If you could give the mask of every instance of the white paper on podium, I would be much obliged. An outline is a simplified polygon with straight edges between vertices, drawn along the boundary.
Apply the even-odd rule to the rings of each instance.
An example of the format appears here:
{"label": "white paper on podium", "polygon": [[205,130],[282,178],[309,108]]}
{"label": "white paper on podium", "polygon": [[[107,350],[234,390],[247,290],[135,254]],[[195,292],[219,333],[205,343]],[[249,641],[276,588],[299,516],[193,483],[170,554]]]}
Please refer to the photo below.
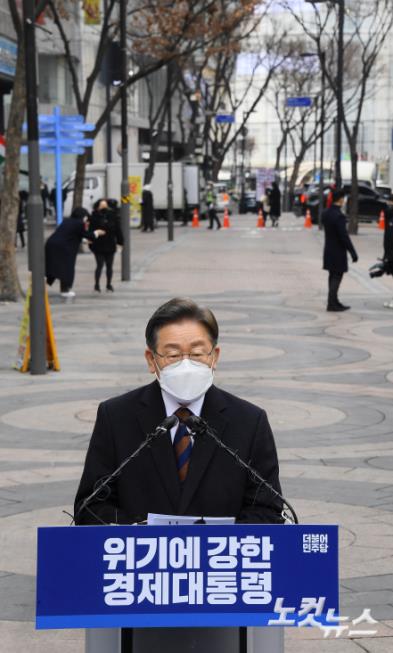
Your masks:
{"label": "white paper on podium", "polygon": [[151,513],[148,513],[147,520],[147,525],[192,525],[196,524],[217,525],[226,525],[235,523],[235,517],[203,517],[199,516],[167,515]]}

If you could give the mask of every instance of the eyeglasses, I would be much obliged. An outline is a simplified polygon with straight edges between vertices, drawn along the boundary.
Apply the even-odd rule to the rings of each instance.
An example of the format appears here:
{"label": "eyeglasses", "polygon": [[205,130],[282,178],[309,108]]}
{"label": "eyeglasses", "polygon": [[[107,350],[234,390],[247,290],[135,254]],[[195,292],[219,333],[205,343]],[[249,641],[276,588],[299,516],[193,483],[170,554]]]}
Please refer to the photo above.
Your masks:
{"label": "eyeglasses", "polygon": [[188,353],[181,353],[177,351],[170,351],[164,355],[160,354],[156,351],[153,353],[157,356],[167,365],[178,365],[182,362],[183,358],[187,357],[191,363],[197,364],[206,362],[213,352],[214,345],[209,353],[203,350],[194,350]]}

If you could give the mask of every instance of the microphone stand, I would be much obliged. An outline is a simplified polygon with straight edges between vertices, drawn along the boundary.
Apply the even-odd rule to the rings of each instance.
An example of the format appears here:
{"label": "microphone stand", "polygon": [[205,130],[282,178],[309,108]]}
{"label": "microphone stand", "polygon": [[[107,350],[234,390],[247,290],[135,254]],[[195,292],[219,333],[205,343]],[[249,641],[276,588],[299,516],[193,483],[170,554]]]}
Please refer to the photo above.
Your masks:
{"label": "microphone stand", "polygon": [[237,452],[229,447],[218,437],[216,432],[204,419],[192,416],[186,420],[187,427],[189,427],[193,436],[203,435],[205,433],[214,440],[218,447],[227,452],[235,461],[239,466],[247,471],[254,480],[268,488],[274,497],[278,497],[289,510],[291,514],[291,516],[286,513],[284,509],[282,512],[282,516],[285,520],[298,525],[298,518],[291,504],[270,484],[252,467],[241,459]]}
{"label": "microphone stand", "polygon": [[88,508],[89,504],[97,497],[104,488],[107,488],[114,479],[119,476],[123,469],[129,462],[135,458],[159,436],[167,432],[171,425],[165,426],[160,425],[151,433],[147,435],[145,440],[140,445],[132,454],[122,461],[122,463],[108,476],[100,480],[99,484],[89,496],[83,501],[73,519],[73,523],[83,510],[87,510],[97,518],[104,524],[106,524]]}

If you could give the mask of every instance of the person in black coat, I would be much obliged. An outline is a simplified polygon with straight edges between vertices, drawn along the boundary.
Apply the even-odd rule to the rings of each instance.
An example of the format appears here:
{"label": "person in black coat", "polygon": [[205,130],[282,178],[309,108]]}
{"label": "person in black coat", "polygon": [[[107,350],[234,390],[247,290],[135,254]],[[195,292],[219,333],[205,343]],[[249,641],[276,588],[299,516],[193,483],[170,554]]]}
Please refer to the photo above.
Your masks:
{"label": "person in black coat", "polygon": [[114,257],[117,249],[117,245],[123,246],[123,235],[121,230],[120,219],[118,212],[109,206],[107,199],[100,199],[94,205],[94,210],[91,217],[91,229],[98,229],[102,230],[106,233],[98,240],[93,241],[90,246],[91,251],[93,252],[96,260],[95,281],[94,291],[100,292],[100,279],[103,267],[106,266],[106,287],[107,291],[115,291],[112,285],[113,267]]}
{"label": "person in black coat", "polygon": [[[25,229],[26,207],[27,206],[28,194],[25,190],[19,191],[19,202],[17,222],[16,232],[16,236],[19,235],[21,243],[22,248],[26,247],[25,246],[25,240],[24,235]],[[17,246],[17,237],[15,240],[15,246]]]}
{"label": "person in black coat", "polygon": [[48,285],[52,285],[56,278],[60,280],[60,288],[62,296],[76,296],[72,289],[74,279],[76,258],[82,239],[96,240],[104,234],[104,231],[97,229],[96,231],[89,229],[89,213],[82,207],[78,207],[73,210],[71,217],[64,219],[62,223],[57,227],[55,231],[47,240],[45,246],[45,257],[46,277]]}
{"label": "person in black coat", "polygon": [[282,523],[282,501],[267,488],[259,484],[209,437],[192,439],[182,420],[168,432],[161,435],[134,460],[128,463],[103,495],[97,497],[85,507],[84,502],[101,480],[107,478],[145,439],[167,417],[186,407],[193,415],[201,415],[217,433],[220,439],[257,470],[276,491],[280,492],[279,471],[274,438],[264,410],[213,385],[213,373],[219,357],[218,326],[213,313],[188,299],[176,298],[159,307],[149,320],[146,330],[147,349],[145,355],[150,372],[157,376],[154,382],[100,404],[75,503],[74,517],[77,524],[117,523],[128,524],[145,520],[148,513],[202,516],[234,516],[239,523]]}
{"label": "person in black coat", "polygon": [[[385,219],[385,225],[383,245],[384,249],[384,254],[383,259],[385,266],[385,273],[389,275],[393,275],[393,212],[391,208],[386,212]],[[393,309],[393,299],[390,301],[384,302],[384,307]]]}
{"label": "person in black coat", "polygon": [[348,310],[350,306],[345,306],[338,300],[338,292],[344,273],[348,271],[348,267],[347,252],[349,252],[354,263],[358,261],[358,256],[349,236],[346,227],[346,218],[341,209],[344,203],[345,197],[345,192],[341,190],[333,192],[333,205],[322,213],[322,221],[325,233],[325,243],[323,257],[323,268],[329,272],[329,285],[327,310],[336,312]]}
{"label": "person in black coat", "polygon": [[142,231],[145,232],[149,231],[152,232],[154,231],[154,205],[153,196],[150,184],[145,184],[143,188],[142,195]]}
{"label": "person in black coat", "polygon": [[270,207],[270,215],[272,222],[272,227],[278,227],[278,222],[281,215],[281,193],[277,183],[273,181],[272,188],[268,194],[269,201]]}

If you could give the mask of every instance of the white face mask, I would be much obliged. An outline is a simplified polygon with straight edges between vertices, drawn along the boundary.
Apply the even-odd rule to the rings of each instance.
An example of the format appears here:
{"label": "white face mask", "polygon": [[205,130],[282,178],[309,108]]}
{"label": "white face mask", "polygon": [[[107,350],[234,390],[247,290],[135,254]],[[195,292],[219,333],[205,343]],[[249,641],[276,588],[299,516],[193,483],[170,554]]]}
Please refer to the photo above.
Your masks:
{"label": "white face mask", "polygon": [[162,389],[169,393],[174,398],[181,403],[191,402],[202,396],[209,389],[213,382],[213,369],[204,363],[192,363],[188,358],[184,358],[180,364],[167,366],[160,370],[160,376],[157,378]]}

